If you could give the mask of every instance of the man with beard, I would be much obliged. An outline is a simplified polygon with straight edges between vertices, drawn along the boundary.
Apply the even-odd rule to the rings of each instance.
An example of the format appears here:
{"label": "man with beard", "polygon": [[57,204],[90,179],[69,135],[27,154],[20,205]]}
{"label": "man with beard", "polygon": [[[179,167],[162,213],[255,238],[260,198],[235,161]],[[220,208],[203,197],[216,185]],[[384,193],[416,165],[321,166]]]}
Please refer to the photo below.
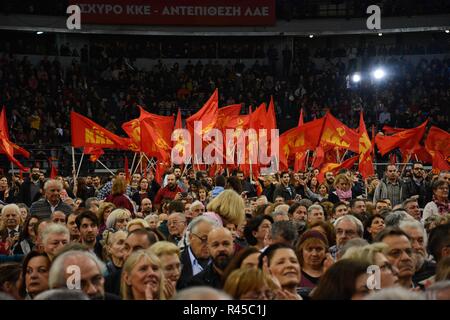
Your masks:
{"label": "man with beard", "polygon": [[415,272],[415,267],[414,252],[409,237],[405,232],[398,228],[386,228],[377,235],[374,242],[382,242],[388,245],[388,248],[386,252],[386,256],[389,261],[398,271],[398,283],[405,288],[409,289],[417,287],[413,281],[413,277]]}
{"label": "man with beard", "polygon": [[275,199],[279,196],[283,197],[285,201],[292,200],[296,197],[296,193],[295,188],[294,186],[290,184],[290,174],[286,171],[281,173],[281,182],[275,189],[273,196],[273,200],[275,201]]}
{"label": "man with beard", "polygon": [[23,182],[20,186],[20,189],[18,195],[18,202],[23,203],[30,207],[32,203],[38,200],[41,196],[41,191],[43,187],[43,184],[40,179],[40,169],[37,167],[33,167],[31,171],[30,177]]}
{"label": "man with beard", "polygon": [[424,280],[429,278],[435,274],[436,268],[436,264],[428,260],[427,245],[427,235],[425,230],[421,223],[417,221],[404,220],[400,222],[399,227],[402,230],[409,236],[412,246],[416,262],[415,273],[413,277],[414,283],[418,283]]}
{"label": "man with beard", "polygon": [[204,270],[192,278],[188,285],[189,286],[209,286],[218,289],[222,289],[222,279],[223,273],[234,253],[234,244],[231,232],[227,228],[221,227],[209,232],[207,240],[208,248],[209,253],[212,259],[212,263],[207,266]]}
{"label": "man with beard", "polygon": [[[75,289],[76,283],[72,280],[73,276],[73,266],[78,267],[79,275],[80,276],[81,290],[92,300],[120,300],[119,297],[105,292],[104,286],[105,280],[103,275],[106,271],[105,264],[90,252],[76,250],[78,251],[68,251],[57,256],[50,269],[49,274],[49,289],[62,288]],[[72,284],[74,287],[70,287]]]}
{"label": "man with beard", "polygon": [[335,181],[333,172],[326,172],[325,175],[325,184],[327,185],[329,192],[333,191],[334,189],[334,181]]}
{"label": "man with beard", "polygon": [[94,253],[102,260],[102,247],[98,240],[97,242],[98,230],[98,226],[99,224],[97,216],[89,210],[86,210],[76,217],[76,225],[79,230],[80,234],[80,242],[88,248],[90,252]]}
{"label": "man with beard", "polygon": [[60,193],[63,188],[61,182],[52,179],[47,181],[44,185],[44,198],[37,201],[32,204],[30,208],[30,214],[36,216],[41,219],[46,219],[50,218],[51,214],[56,211],[62,211],[67,216],[72,212],[72,208],[61,200]]}
{"label": "man with beard", "polygon": [[418,200],[419,206],[423,208],[427,202],[431,201],[431,187],[429,183],[425,179],[425,172],[423,166],[423,164],[419,162],[414,162],[412,170],[412,176],[404,183],[402,191],[402,199],[405,200],[414,196],[418,196]]}
{"label": "man with beard", "polygon": [[140,212],[142,213],[142,217],[145,217],[149,215],[153,212],[152,209],[153,209],[151,200],[149,198],[145,198],[141,201],[141,205],[140,207],[141,211]]}
{"label": "man with beard", "polygon": [[181,197],[182,189],[178,186],[176,182],[176,178],[174,174],[169,174],[167,177],[167,185],[164,187],[159,189],[155,197],[154,202],[155,207],[159,208],[162,204],[163,202],[167,202],[175,199],[176,200]]}

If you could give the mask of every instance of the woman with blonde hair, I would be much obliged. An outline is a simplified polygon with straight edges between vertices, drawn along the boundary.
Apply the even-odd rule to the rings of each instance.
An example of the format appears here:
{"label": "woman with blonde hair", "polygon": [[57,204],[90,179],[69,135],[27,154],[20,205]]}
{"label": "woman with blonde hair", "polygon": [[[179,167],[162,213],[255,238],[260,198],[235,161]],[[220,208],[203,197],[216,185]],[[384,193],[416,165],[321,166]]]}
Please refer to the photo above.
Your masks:
{"label": "woman with blonde hair", "polygon": [[149,226],[148,222],[141,218],[137,218],[128,222],[126,227],[126,231],[129,233],[130,233],[137,229],[145,229],[149,228]]}
{"label": "woman with blonde hair", "polygon": [[234,270],[228,277],[225,282],[223,290],[234,299],[239,300],[273,300],[275,296],[273,292],[278,289],[278,288],[268,274],[263,272],[261,269],[253,268],[243,268]]}
{"label": "woman with blonde hair", "polygon": [[385,255],[388,248],[387,244],[381,243],[375,243],[360,247],[352,247],[348,249],[342,257],[341,260],[346,259],[354,260],[376,266],[380,267],[380,284],[381,288],[385,288],[395,286],[398,280],[397,275],[398,271],[388,260]]}
{"label": "woman with blonde hair", "polygon": [[362,190],[354,187],[353,182],[346,174],[340,174],[335,177],[334,185],[335,189],[332,193],[331,191],[327,199],[333,203],[341,202],[349,203],[351,199],[355,198],[361,194]]}
{"label": "woman with blonde hair", "polygon": [[217,213],[221,218],[224,226],[229,223],[234,224],[237,226],[245,220],[245,205],[244,201],[240,195],[233,190],[228,189],[222,192],[210,202],[207,206],[207,211],[211,211]]}
{"label": "woman with blonde hair", "polygon": [[165,297],[169,299],[176,294],[176,286],[181,274],[180,249],[177,245],[167,241],[159,241],[152,245],[148,250],[153,253],[160,259],[163,272],[166,280],[164,288]]}
{"label": "woman with blonde hair", "polygon": [[165,300],[164,288],[165,280],[161,265],[160,259],[153,253],[147,250],[139,250],[132,253],[127,259],[122,269],[121,288],[121,296],[123,300]]}
{"label": "woman with blonde hair", "polygon": [[128,223],[131,219],[131,215],[129,211],[125,209],[119,208],[111,212],[106,222],[106,228],[109,230],[116,231],[121,230],[126,231],[126,228]]}

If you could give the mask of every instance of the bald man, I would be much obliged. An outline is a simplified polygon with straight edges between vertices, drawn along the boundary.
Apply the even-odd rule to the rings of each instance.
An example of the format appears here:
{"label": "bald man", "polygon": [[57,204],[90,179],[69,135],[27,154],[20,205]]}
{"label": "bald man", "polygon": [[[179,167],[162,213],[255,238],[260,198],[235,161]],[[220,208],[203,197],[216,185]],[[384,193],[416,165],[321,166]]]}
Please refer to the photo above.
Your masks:
{"label": "bald man", "polygon": [[207,240],[208,250],[213,261],[204,270],[192,278],[187,287],[196,286],[207,286],[222,290],[222,278],[224,270],[225,270],[234,254],[234,246],[232,234],[229,230],[223,227],[213,229],[209,232]]}

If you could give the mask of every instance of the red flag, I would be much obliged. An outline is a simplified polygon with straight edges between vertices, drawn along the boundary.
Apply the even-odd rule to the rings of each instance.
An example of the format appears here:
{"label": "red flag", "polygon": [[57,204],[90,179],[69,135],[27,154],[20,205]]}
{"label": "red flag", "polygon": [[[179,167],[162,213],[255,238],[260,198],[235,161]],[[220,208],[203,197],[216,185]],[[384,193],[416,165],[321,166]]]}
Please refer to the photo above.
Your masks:
{"label": "red flag", "polygon": [[171,136],[174,127],[173,116],[153,122],[155,121],[148,118],[141,122],[141,140],[146,142],[141,144],[142,150],[145,153],[150,156],[153,156],[158,158],[165,162],[170,162],[171,150],[172,143]]}
{"label": "red flag", "polygon": [[444,170],[450,170],[450,165],[448,161],[450,154],[450,134],[447,132],[434,126],[432,126],[429,131],[425,144],[426,149],[432,157],[433,164],[433,169]]}
{"label": "red flag", "polygon": [[374,175],[374,171],[372,159],[371,154],[372,156],[372,150],[373,146],[368,136],[364,120],[362,110],[360,114],[359,133],[359,169],[358,169],[364,179],[365,178]]}
{"label": "red flag", "polygon": [[298,126],[300,126],[304,124],[303,113],[303,108],[301,108],[299,119],[298,124]]}
{"label": "red flag", "polygon": [[359,137],[358,133],[354,130],[348,127],[337,119],[329,112],[325,116],[325,120],[321,136],[320,143],[323,145],[331,145],[351,150],[352,151],[358,153],[359,149]]}
{"label": "red flag", "polygon": [[100,148],[90,147],[85,147],[84,149],[84,153],[90,155],[90,156],[89,160],[92,162],[96,162],[100,157],[100,156],[104,154],[104,150]]}
{"label": "red flag", "polygon": [[218,105],[218,89],[215,89],[214,93],[211,96],[201,109],[193,115],[186,119],[186,126],[190,133],[191,133],[191,137],[194,137],[194,121],[202,121],[202,133],[198,132],[197,134],[201,134],[203,135],[209,132],[213,128],[215,127],[217,120],[219,112]]}
{"label": "red flag", "polygon": [[289,130],[280,135],[279,144],[280,167],[284,168],[288,168],[288,160],[290,157],[294,157],[295,153],[296,153],[308,150],[315,150],[318,146],[320,135],[324,122],[324,118],[320,118],[309,122],[299,127],[296,127]]}
{"label": "red flag", "polygon": [[266,127],[268,130],[268,134],[270,138],[270,135],[269,130],[277,128],[276,117],[274,104],[272,95],[271,97],[267,113]]}
{"label": "red flag", "polygon": [[56,168],[53,163],[52,158],[48,158],[48,159],[50,166],[51,170],[50,168],[50,179],[55,179],[57,177],[58,173]]}
{"label": "red flag", "polygon": [[408,129],[401,128],[397,128],[391,127],[387,125],[384,125],[382,129],[385,133],[386,134],[393,134],[403,131]]}
{"label": "red flag", "polygon": [[325,154],[324,150],[322,146],[318,146],[316,150],[316,154],[313,162],[312,165],[313,168],[320,168],[324,161]]}
{"label": "red flag", "polygon": [[377,134],[375,140],[378,148],[380,152],[383,156],[390,151],[396,148],[401,148],[403,154],[410,154],[414,148],[418,145],[424,134],[428,123],[428,118],[424,123],[419,126],[415,128],[409,129],[396,133],[391,136],[384,136],[380,134]]}
{"label": "red flag", "polygon": [[321,169],[319,174],[317,177],[319,183],[323,183],[324,179],[324,174],[327,172],[333,172],[334,174],[338,173],[341,169],[352,169],[356,161],[358,160],[359,156],[357,155],[355,156],[350,158],[344,161],[340,164],[336,163],[328,163],[324,165]]}
{"label": "red flag", "polygon": [[175,125],[174,129],[182,129],[182,120],[180,108],[178,108],[177,116],[176,118]]}
{"label": "red flag", "polygon": [[218,115],[215,127],[218,128],[222,130],[225,128],[230,128],[229,123],[231,121],[232,121],[238,117],[239,117],[241,109],[241,104],[233,104],[235,105],[231,105],[223,107],[219,109],[218,110]]}
{"label": "red flag", "polygon": [[307,169],[306,159],[307,157],[308,151],[302,151],[295,154],[294,169],[295,172],[304,171]]}
{"label": "red flag", "polygon": [[131,142],[129,138],[123,138],[118,136],[106,129],[89,119],[71,110],[71,124],[72,146],[75,147],[89,147],[100,148],[123,149],[129,149]]}
{"label": "red flag", "polygon": [[19,147],[9,140],[9,135],[7,122],[6,117],[6,109],[4,106],[0,115],[0,153],[5,153],[9,160],[19,168],[20,170],[27,171],[30,169],[25,167],[14,157],[15,146]]}

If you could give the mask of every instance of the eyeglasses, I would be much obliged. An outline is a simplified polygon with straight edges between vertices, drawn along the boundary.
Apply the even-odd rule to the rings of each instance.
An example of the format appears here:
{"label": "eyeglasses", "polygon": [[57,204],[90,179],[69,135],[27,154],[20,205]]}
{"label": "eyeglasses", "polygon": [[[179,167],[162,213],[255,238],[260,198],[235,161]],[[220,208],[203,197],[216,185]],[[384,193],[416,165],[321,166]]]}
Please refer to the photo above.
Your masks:
{"label": "eyeglasses", "polygon": [[200,237],[200,236],[194,233],[191,233],[192,235],[196,237],[200,240],[202,244],[206,244],[208,240],[207,236]]}
{"label": "eyeglasses", "polygon": [[336,232],[337,235],[341,235],[354,236],[356,235],[356,232],[353,230],[349,230],[337,229]]}

